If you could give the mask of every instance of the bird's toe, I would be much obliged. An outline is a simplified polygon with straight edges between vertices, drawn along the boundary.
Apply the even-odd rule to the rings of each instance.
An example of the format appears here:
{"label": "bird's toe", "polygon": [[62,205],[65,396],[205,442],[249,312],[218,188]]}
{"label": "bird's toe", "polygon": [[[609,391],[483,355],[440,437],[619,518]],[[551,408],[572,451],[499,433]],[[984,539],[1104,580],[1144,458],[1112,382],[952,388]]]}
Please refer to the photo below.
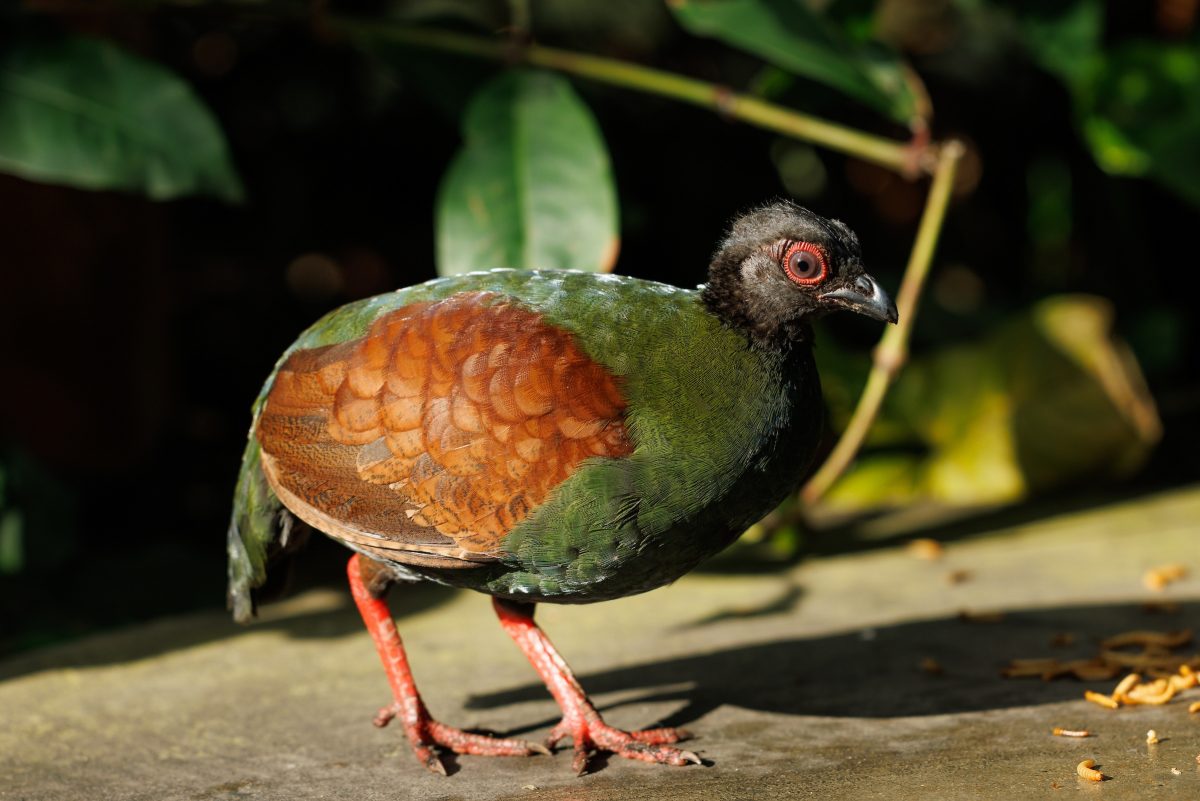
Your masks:
{"label": "bird's toe", "polygon": [[393,704],[380,708],[373,720],[373,725],[380,728],[386,727],[401,711],[400,703],[393,703]]}
{"label": "bird's toe", "polygon": [[576,722],[574,727],[563,721],[553,729],[547,742],[555,743],[567,736],[572,736],[574,741],[574,752],[572,768],[576,775],[582,776],[588,772],[590,759],[596,751],[608,752],[621,757],[647,762],[678,766],[690,764],[704,765],[700,756],[691,751],[675,748],[671,744],[690,738],[690,733],[685,730],[667,727],[633,731],[625,731],[609,726],[597,717],[595,719]]}
{"label": "bird's toe", "polygon": [[535,754],[550,755],[550,750],[540,744],[524,740],[505,738],[465,731],[430,719],[426,725],[430,738],[440,746],[459,754],[486,756],[530,756]]}
{"label": "bird's toe", "polygon": [[632,731],[629,735],[640,742],[652,744],[672,744],[693,738],[690,731],[682,728],[662,727],[658,728]]}
{"label": "bird's toe", "polygon": [[584,776],[588,771],[588,762],[590,750],[585,746],[578,744],[577,743],[572,761],[572,770],[576,776]]}
{"label": "bird's toe", "polygon": [[427,769],[431,772],[443,776],[447,776],[446,768],[436,753],[427,745],[414,743],[412,746],[414,754],[419,762]]}
{"label": "bird's toe", "polygon": [[676,766],[683,766],[689,764],[704,764],[699,756],[693,752],[665,745],[653,744],[631,739],[613,751],[622,757],[655,763]]}

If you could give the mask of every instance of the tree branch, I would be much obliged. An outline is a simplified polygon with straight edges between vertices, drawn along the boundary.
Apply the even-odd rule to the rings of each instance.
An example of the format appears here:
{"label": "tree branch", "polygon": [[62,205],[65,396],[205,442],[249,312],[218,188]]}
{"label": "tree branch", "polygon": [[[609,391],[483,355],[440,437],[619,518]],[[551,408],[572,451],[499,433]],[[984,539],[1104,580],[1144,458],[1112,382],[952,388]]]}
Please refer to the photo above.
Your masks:
{"label": "tree branch", "polygon": [[330,27],[348,36],[444,51],[470,57],[518,63],[555,70],[597,82],[633,89],[711,109],[723,115],[861,159],[912,177],[918,172],[932,167],[921,138],[912,143],[893,140],[869,134],[799,112],[711,83],[629,62],[532,44],[516,49],[510,43],[474,35],[398,24],[334,17],[329,20]]}
{"label": "tree branch", "polygon": [[835,447],[826,460],[801,490],[801,501],[810,506],[820,500],[847,469],[863,443],[880,410],[884,397],[907,358],[909,337],[916,317],[918,302],[931,265],[959,163],[965,149],[958,140],[950,140],[939,147],[933,179],[914,245],[897,296],[898,324],[887,329],[874,352],[872,367],[865,387],[850,421]]}

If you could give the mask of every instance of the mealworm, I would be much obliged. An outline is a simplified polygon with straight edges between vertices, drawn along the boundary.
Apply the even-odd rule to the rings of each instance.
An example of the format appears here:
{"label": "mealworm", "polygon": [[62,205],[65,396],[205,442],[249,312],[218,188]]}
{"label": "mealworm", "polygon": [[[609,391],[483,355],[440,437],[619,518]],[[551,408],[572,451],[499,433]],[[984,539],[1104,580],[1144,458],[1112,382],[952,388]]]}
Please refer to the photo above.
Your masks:
{"label": "mealworm", "polygon": [[1081,738],[1091,737],[1090,731],[1086,730],[1071,730],[1060,727],[1056,727],[1051,731],[1054,736]]}
{"label": "mealworm", "polygon": [[1187,569],[1181,564],[1170,564],[1147,570],[1143,576],[1143,582],[1146,587],[1155,591],[1164,589],[1168,584],[1183,578],[1187,575]]}
{"label": "mealworm", "polygon": [[1085,699],[1097,704],[1111,709],[1115,709],[1119,706],[1118,702],[1111,697],[1089,690],[1084,693]]}
{"label": "mealworm", "polygon": [[1176,692],[1175,688],[1169,684],[1160,694],[1151,694],[1150,688],[1143,692],[1139,692],[1145,685],[1141,687],[1135,688],[1123,697],[1124,702],[1131,705],[1161,705],[1165,704],[1175,696]]}
{"label": "mealworm", "polygon": [[906,548],[909,554],[917,558],[932,561],[940,559],[943,554],[943,548],[940,542],[936,540],[925,538],[910,540]]}
{"label": "mealworm", "polygon": [[1080,777],[1088,780],[1097,782],[1102,781],[1106,778],[1102,772],[1093,768],[1096,763],[1094,759],[1085,759],[1077,765],[1077,773]]}
{"label": "mealworm", "polygon": [[1125,694],[1133,687],[1139,683],[1141,678],[1139,674],[1135,673],[1130,673],[1122,679],[1113,692],[1114,697]]}
{"label": "mealworm", "polygon": [[1180,691],[1192,688],[1196,685],[1196,681],[1195,674],[1186,677],[1182,676],[1171,676],[1169,680],[1170,684],[1175,690]]}
{"label": "mealworm", "polygon": [[1133,696],[1160,695],[1168,689],[1168,682],[1163,679],[1158,679],[1153,682],[1148,684],[1141,684],[1130,689],[1127,694]]}

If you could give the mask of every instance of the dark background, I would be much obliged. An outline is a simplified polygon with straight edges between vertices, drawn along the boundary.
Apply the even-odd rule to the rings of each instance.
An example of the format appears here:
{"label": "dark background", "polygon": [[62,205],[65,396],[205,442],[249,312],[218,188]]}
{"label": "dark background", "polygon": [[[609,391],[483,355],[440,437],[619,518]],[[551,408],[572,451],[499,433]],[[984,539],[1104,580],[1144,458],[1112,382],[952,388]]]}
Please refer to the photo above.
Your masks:
{"label": "dark background", "polygon": [[[0,435],[6,504],[21,511],[24,535],[21,559],[0,581],[0,651],[21,650],[105,627],[223,603],[225,526],[251,402],[280,352],[317,316],[343,302],[434,277],[433,208],[440,177],[460,144],[457,115],[472,89],[504,66],[395,51],[373,58],[308,24],[215,9],[52,9],[50,24],[104,36],[171,67],[192,84],[213,109],[230,143],[249,198],[241,208],[201,199],[157,203],[128,194],[75,190],[0,176],[0,337],[4,345]],[[914,336],[915,353],[978,336],[1003,316],[1053,292],[1090,292],[1115,302],[1118,331],[1135,349],[1163,417],[1165,436],[1147,466],[1124,487],[1068,487],[1061,497],[1149,490],[1200,478],[1197,299],[1196,208],[1153,181],[1107,176],[1082,144],[1067,91],[1005,33],[940,25],[935,16],[892,37],[924,79],[935,107],[934,136],[962,136],[970,148]],[[771,134],[662,99],[577,81],[575,85],[597,117],[611,152],[621,204],[622,246],[617,272],[690,286],[702,281],[710,251],[732,214],[789,192],[777,166],[790,145]],[[885,287],[897,287],[927,187],[822,151],[823,176],[799,200],[857,229],[870,268]],[[684,35],[660,7],[631,21],[547,25],[540,39],[735,85],[751,79],[761,65],[718,44]],[[816,86],[800,83],[777,100],[885,135],[903,137],[906,132]],[[1165,31],[1158,4],[1111,2],[1106,10],[1107,37],[1194,38],[1194,22]],[[308,555],[300,581],[335,580],[343,567],[336,547],[322,542]],[[866,351],[879,332],[861,321],[835,320],[829,325],[846,346]],[[945,282],[966,280],[976,290],[965,305]],[[1038,204],[1047,173],[1053,202]],[[378,5],[351,4],[350,11],[381,13]]]}

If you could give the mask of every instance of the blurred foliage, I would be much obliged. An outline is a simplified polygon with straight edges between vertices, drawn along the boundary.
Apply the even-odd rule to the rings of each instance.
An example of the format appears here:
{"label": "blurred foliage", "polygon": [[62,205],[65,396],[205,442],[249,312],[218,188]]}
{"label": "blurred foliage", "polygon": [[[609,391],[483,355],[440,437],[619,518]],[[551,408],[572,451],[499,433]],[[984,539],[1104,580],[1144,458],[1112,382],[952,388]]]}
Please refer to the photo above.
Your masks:
{"label": "blurred foliage", "polygon": [[[1191,245],[1200,199],[1200,13],[1192,0],[1119,3],[1114,0],[442,0],[51,3],[0,3],[0,236],[0,340],[10,346],[0,407],[0,474],[0,621],[41,628],[32,639],[6,629],[0,646],[221,602],[221,537],[252,398],[275,358],[302,328],[334,305],[448,272],[504,265],[606,269],[621,249],[620,272],[689,286],[698,281],[721,227],[736,211],[783,193],[848,222],[861,234],[867,266],[890,289],[897,285],[926,186],[829,150],[738,124],[717,112],[575,78],[512,68],[530,42],[710,82],[881,137],[904,139],[927,123],[934,138],[960,136],[969,147],[906,369],[862,460],[832,496],[847,509],[920,501],[997,502],[1130,474],[1157,440],[1156,405],[1166,433],[1139,480],[1157,486],[1200,477],[1198,277],[1177,254]],[[835,430],[860,392],[877,326],[831,317],[817,349]],[[509,52],[492,61],[345,33],[336,23],[352,18],[358,26],[467,34]],[[793,558],[806,546],[798,509],[784,507],[744,540],[760,565]],[[1151,403],[1123,339],[1133,348],[1155,395]]]}
{"label": "blurred foliage", "polygon": [[15,574],[21,570],[25,561],[24,522],[21,510],[11,507],[8,497],[8,478],[7,471],[0,467],[0,575]]}
{"label": "blurred foliage", "polygon": [[437,201],[437,255],[439,272],[444,275],[471,272],[489,264],[516,268],[567,268],[610,271],[617,256],[618,244],[616,193],[606,148],[594,118],[565,79],[547,72],[516,71],[503,74],[478,91],[464,115],[464,146],[446,172]]}
{"label": "blurred foliage", "polygon": [[1019,31],[1033,58],[1045,69],[1058,77],[1072,96],[1079,125],[1097,164],[1111,174],[1152,177],[1193,203],[1200,205],[1200,72],[1200,49],[1195,41],[1162,43],[1143,40],[1122,41],[1105,35],[1105,6],[1101,0],[1056,0],[1048,3],[1020,4]]}
{"label": "blurred foliage", "polygon": [[[952,345],[914,361],[906,367],[886,400],[879,420],[855,466],[834,488],[827,501],[831,507],[858,510],[928,501],[959,505],[1002,503],[1088,479],[1109,479],[1127,476],[1141,466],[1161,435],[1161,424],[1137,364],[1125,344],[1112,338],[1113,309],[1110,303],[1092,296],[1052,296],[997,327],[978,343]],[[834,401],[834,418],[844,424],[851,410],[846,403],[866,375],[866,359],[825,344],[817,350],[823,382]]]}
{"label": "blurred foliage", "polygon": [[240,202],[244,191],[231,163],[225,139],[210,111],[183,80],[164,68],[103,41],[67,36],[48,39],[36,37],[0,44],[0,170],[27,178],[91,189],[121,189],[142,192],[153,199],[167,199],[190,194],[208,194],[232,202]]}
{"label": "blurred foliage", "polygon": [[1143,42],[1131,42],[1114,49],[1098,66],[1093,79],[1080,100],[1088,109],[1083,125],[1086,138],[1099,165],[1110,173],[1152,177],[1194,204],[1200,205],[1200,89],[1200,49],[1195,46],[1165,46]]}
{"label": "blurred foliage", "polygon": [[[1007,17],[1007,30],[1042,68],[1055,75],[1072,95],[1079,127],[1099,166],[1114,174],[1150,177],[1200,205],[1200,61],[1196,42],[1162,43],[1107,35],[1103,0],[997,3],[968,0],[914,3],[897,12],[897,3],[842,2],[832,4],[783,0],[671,0],[665,5],[684,29],[698,36],[712,37],[761,58],[766,67],[749,82],[750,92],[776,94],[790,85],[780,74],[791,73],[830,87],[918,130],[930,111],[917,75],[883,39],[899,43],[916,35],[915,27],[979,29]],[[236,203],[244,193],[219,127],[188,85],[166,69],[106,42],[69,36],[24,35],[29,26],[16,26],[0,49],[0,170],[30,178],[89,188],[130,189],[161,200],[187,194],[209,194]],[[525,159],[515,158],[516,150],[489,141],[523,129],[504,120],[503,111],[528,108],[529,91],[507,94],[499,87],[533,85],[528,79],[513,79],[474,99],[463,122],[468,146],[447,175],[439,222],[458,233],[469,218],[478,235],[457,263],[444,245],[438,249],[444,273],[462,271],[468,256],[479,254],[512,266],[529,266],[513,249],[517,230],[493,201],[468,213],[453,207],[465,197],[465,185],[502,169],[548,170],[532,186],[582,185],[581,176],[562,170],[561,148],[534,151]],[[387,17],[428,23],[450,20],[483,30],[495,30],[514,9],[533,9],[538,28],[575,40],[583,30],[621,34],[635,50],[647,51],[662,34],[661,11],[648,13],[651,3],[519,3],[411,0],[392,4]],[[560,120],[552,129],[575,124],[591,130],[590,114],[565,82],[541,81],[556,88],[559,106],[547,105],[538,112]],[[599,212],[607,226],[615,203],[610,179],[594,182],[591,196],[576,189],[575,199],[584,201],[574,225],[586,227],[583,216]],[[598,135],[588,130],[579,144],[584,163],[607,175],[607,155]],[[590,241],[579,258],[549,262],[597,270],[605,253],[615,254],[608,236],[600,252]],[[797,174],[796,159],[781,160],[785,177]],[[641,42],[630,34],[639,29],[650,38]],[[492,191],[500,193],[505,185],[489,182]],[[509,166],[498,160],[507,148]]]}
{"label": "blurred foliage", "polygon": [[689,31],[698,35],[710,36],[747,51],[782,69],[830,86],[891,116],[899,122],[908,123],[917,115],[916,100],[904,74],[905,67],[896,55],[878,46],[859,45],[811,6],[791,0],[672,0],[668,4],[677,19]]}
{"label": "blurred foliage", "polygon": [[41,465],[27,454],[14,448],[0,448],[0,576],[11,576],[23,571],[51,568],[60,563],[78,546],[74,534],[76,519],[74,501],[67,488]]}

